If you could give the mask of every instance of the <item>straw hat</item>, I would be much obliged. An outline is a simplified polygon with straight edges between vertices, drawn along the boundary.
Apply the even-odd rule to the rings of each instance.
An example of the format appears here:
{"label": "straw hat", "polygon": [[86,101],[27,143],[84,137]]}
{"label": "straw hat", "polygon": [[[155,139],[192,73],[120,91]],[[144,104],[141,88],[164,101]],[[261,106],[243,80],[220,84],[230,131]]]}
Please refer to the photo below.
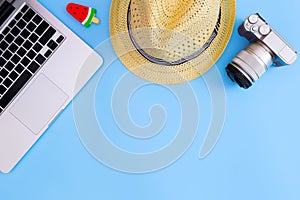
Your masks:
{"label": "straw hat", "polygon": [[223,52],[230,38],[234,24],[235,12],[235,0],[112,0],[110,16],[110,24],[111,40],[116,53],[124,65],[136,75],[149,81],[161,84],[175,84],[191,80],[196,78],[203,74],[216,62]]}

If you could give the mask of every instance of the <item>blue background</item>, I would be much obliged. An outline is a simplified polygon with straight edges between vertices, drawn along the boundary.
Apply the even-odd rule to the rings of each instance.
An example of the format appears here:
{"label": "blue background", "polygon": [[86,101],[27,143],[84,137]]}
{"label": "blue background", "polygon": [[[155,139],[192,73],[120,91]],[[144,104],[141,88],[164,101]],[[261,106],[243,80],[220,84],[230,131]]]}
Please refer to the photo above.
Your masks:
{"label": "blue background", "polygon": [[[237,0],[237,8],[236,25],[230,43],[217,65],[222,74],[227,96],[227,113],[224,128],[220,140],[210,155],[205,160],[199,160],[198,155],[200,147],[208,127],[211,114],[209,95],[203,79],[199,78],[190,82],[200,101],[201,122],[194,142],[189,150],[174,164],[162,170],[152,173],[136,175],[119,172],[109,168],[94,159],[85,149],[79,139],[74,121],[72,104],[68,106],[55,122],[10,174],[0,174],[0,200],[21,199],[201,199],[273,199],[283,199],[296,200],[300,199],[300,133],[299,128],[300,96],[299,92],[300,84],[300,59],[292,66],[281,68],[272,68],[251,89],[246,91],[239,88],[227,78],[224,69],[227,64],[241,49],[245,48],[248,42],[237,34],[237,26],[251,13],[258,12],[285,38],[299,51],[300,46],[298,21],[300,17],[300,2],[296,0],[275,1],[269,0]],[[102,20],[101,25],[94,25],[87,29],[80,25],[65,12],[66,0],[40,0],[42,4],[52,12],[93,48],[109,37],[109,16],[110,0],[97,1],[77,0],[76,2],[92,6],[98,10],[98,17]],[[149,86],[135,95],[130,104],[130,110],[133,120],[142,125],[149,123],[148,114],[149,106],[158,103],[166,105],[166,110],[170,112],[168,120],[177,122],[179,113],[176,102],[169,93],[156,86]],[[110,85],[127,71],[118,61],[104,75],[101,88],[97,92],[97,113],[111,112],[99,99],[107,101],[110,88],[102,85]],[[124,136],[117,136],[111,139],[124,148],[131,150],[149,151],[137,145],[135,150],[130,143],[120,141]],[[151,146],[155,149],[157,144],[163,144],[173,137],[172,127],[167,125],[165,133],[166,137]],[[114,123],[107,120],[105,127],[106,131],[117,130]]]}

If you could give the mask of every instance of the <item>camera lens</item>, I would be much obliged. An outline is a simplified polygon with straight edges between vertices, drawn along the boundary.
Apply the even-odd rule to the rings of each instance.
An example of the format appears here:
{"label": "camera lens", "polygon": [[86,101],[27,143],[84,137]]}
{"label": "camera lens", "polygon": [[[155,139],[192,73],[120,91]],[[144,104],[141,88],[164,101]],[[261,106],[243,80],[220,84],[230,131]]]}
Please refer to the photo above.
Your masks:
{"label": "camera lens", "polygon": [[226,68],[227,73],[231,80],[237,83],[241,87],[247,89],[252,86],[254,82],[258,80],[267,70],[271,66],[273,62],[273,55],[272,51],[261,42],[257,41],[250,44],[246,49],[241,51],[232,61]]}
{"label": "camera lens", "polygon": [[239,67],[232,65],[234,64],[229,64],[226,69],[227,73],[231,80],[235,82],[241,87],[247,89],[252,86],[252,83],[250,78],[243,74],[244,73],[237,68]]}

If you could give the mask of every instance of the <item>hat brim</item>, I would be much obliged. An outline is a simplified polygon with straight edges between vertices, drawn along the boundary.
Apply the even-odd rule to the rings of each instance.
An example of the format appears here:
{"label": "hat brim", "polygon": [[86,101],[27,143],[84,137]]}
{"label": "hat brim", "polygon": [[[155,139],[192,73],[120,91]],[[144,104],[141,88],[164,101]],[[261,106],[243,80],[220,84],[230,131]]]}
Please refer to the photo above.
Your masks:
{"label": "hat brim", "polygon": [[[202,75],[210,69],[220,57],[224,51],[230,39],[233,30],[235,18],[235,0],[222,0],[221,5],[220,26],[217,35],[206,50],[197,57],[182,64],[172,66],[168,66],[156,64],[148,60],[137,51],[129,35],[127,24],[127,13],[130,0],[124,0],[122,4],[119,0],[113,0],[112,2],[110,14],[110,31],[112,44],[117,55],[121,62],[134,74],[146,80],[160,84],[176,84],[192,80]],[[127,7],[127,9],[123,9]]]}

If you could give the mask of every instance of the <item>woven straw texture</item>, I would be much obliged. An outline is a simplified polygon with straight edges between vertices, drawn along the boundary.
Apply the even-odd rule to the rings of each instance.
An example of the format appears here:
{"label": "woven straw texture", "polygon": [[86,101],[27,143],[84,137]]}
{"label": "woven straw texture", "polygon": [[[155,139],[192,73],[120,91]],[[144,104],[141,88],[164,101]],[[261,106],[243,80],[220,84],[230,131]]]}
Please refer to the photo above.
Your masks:
{"label": "woven straw texture", "polygon": [[[111,5],[110,22],[111,41],[117,55],[125,66],[132,72],[138,76],[149,81],[161,84],[175,84],[192,80],[202,75],[216,62],[223,52],[230,38],[234,24],[235,12],[235,0],[130,0],[113,0]],[[185,61],[178,64],[172,64],[168,65],[153,61],[146,58],[141,54],[145,54],[156,60],[166,63],[175,63],[183,59]],[[212,37],[217,28],[217,36]],[[202,49],[204,51],[198,52]]]}

